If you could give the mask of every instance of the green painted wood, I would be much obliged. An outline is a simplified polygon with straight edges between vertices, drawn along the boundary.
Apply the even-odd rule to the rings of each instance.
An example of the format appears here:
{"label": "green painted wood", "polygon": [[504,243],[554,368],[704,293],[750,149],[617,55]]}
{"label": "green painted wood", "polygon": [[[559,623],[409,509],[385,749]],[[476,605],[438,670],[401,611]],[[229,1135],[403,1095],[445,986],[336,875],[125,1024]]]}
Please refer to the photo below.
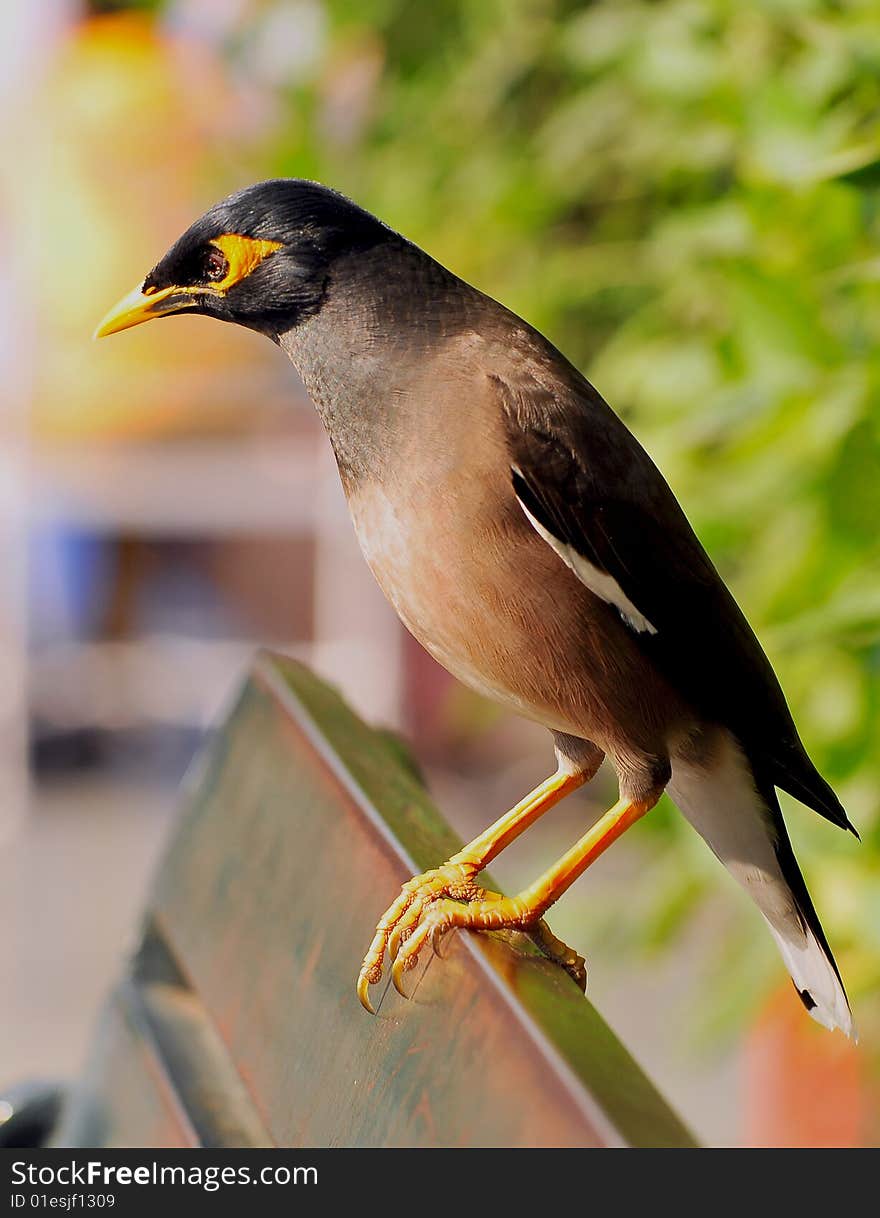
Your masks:
{"label": "green painted wood", "polygon": [[[694,1146],[689,1133],[571,979],[520,934],[453,935],[444,954],[412,977],[413,1000],[388,991],[375,1018],[364,1013],[353,985],[375,922],[407,876],[441,862],[461,845],[433,804],[400,742],[363,724],[331,689],[291,659],[263,655],[227,723],[191,776],[184,814],[156,882],[149,931],[133,979],[122,986],[115,1002],[132,1005],[131,984],[162,994],[164,1013],[152,1006],[145,1033],[199,1141],[224,1145],[237,1127],[278,1146],[490,1147]],[[105,1122],[115,1138],[142,1145],[143,1119],[115,1101]],[[198,1078],[194,1083],[188,1045],[198,1045]],[[214,1074],[225,1083],[205,1087]]]}
{"label": "green painted wood", "polygon": [[59,1128],[53,1133],[52,1146],[103,1148],[147,1147],[161,1149],[196,1147],[199,1142],[161,1058],[144,1032],[143,1026],[129,1009],[121,993],[115,993],[109,1002],[99,1021],[84,1073],[72,1089],[64,1108]]}

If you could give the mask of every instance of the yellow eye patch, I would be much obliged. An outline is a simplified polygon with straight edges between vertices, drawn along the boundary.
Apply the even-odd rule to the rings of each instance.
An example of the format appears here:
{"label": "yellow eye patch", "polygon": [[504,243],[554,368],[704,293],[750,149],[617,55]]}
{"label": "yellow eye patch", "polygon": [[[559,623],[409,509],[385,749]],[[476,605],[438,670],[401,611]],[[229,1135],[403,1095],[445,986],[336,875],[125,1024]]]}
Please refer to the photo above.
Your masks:
{"label": "yellow eye patch", "polygon": [[218,253],[215,267],[209,266],[205,268],[206,279],[198,283],[186,285],[170,285],[160,288],[139,286],[110,310],[95,332],[96,338],[138,325],[152,318],[198,306],[198,296],[208,292],[222,296],[244,279],[267,257],[282,247],[283,243],[251,238],[238,234],[222,234],[209,243]]}
{"label": "yellow eye patch", "polygon": [[209,290],[224,294],[232,287],[248,276],[265,258],[282,247],[283,243],[251,238],[238,234],[228,233],[214,239],[209,243],[222,253],[227,262],[227,270],[222,279],[192,290]]}

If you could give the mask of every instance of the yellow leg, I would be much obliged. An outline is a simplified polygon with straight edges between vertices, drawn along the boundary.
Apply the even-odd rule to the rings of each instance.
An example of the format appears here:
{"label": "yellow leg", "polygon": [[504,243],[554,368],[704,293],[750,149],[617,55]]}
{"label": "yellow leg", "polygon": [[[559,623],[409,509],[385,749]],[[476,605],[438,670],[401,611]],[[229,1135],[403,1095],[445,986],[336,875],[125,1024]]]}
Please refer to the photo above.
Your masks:
{"label": "yellow leg", "polygon": [[392,970],[392,978],[397,989],[403,994],[402,981],[404,972],[415,966],[420,950],[429,939],[435,947],[441,936],[455,926],[476,929],[527,928],[538,922],[546,911],[605,850],[656,803],[658,795],[649,800],[637,802],[620,799],[559,861],[516,897],[489,901],[475,900],[465,906],[448,899],[436,900],[423,912],[404,943],[398,945]]}
{"label": "yellow leg", "polygon": [[512,809],[450,859],[448,863],[475,867],[474,874],[485,868],[497,855],[526,830],[542,815],[567,795],[581,786],[586,780],[587,775],[560,770],[543,782]]}
{"label": "yellow leg", "polygon": [[468,901],[504,900],[496,894],[489,894],[474,884],[474,878],[508,845],[565,796],[582,785],[592,775],[560,769],[536,788],[519,803],[440,867],[414,878],[403,885],[400,895],[381,918],[359,974],[357,992],[362,1005],[372,1013],[368,987],[381,979],[383,962],[387,950],[393,960],[402,943],[413,931],[427,908],[440,898]]}

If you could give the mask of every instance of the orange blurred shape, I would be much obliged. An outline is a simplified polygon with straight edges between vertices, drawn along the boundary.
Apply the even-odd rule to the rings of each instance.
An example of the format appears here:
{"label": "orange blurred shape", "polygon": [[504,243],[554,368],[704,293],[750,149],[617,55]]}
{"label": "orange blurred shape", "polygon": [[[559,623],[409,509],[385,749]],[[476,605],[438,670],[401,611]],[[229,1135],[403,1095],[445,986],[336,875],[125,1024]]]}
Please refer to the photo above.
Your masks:
{"label": "orange blurred shape", "polygon": [[858,1047],[838,1032],[831,1033],[807,1017],[792,988],[788,986],[774,993],[760,1013],[747,1038],[744,1053],[744,1145],[752,1147],[779,1148],[849,1148],[861,1146],[866,1130],[868,1106],[867,1102],[865,1060]]}
{"label": "orange blurred shape", "polygon": [[229,77],[211,47],[171,35],[146,15],[131,13],[91,19],[73,29],[25,105],[19,127],[0,142],[13,145],[4,170],[0,168],[15,230],[24,308],[33,320],[31,349],[20,357],[33,361],[32,426],[38,438],[49,439],[152,437],[248,427],[262,398],[259,375],[266,362],[256,336],[194,317],[155,324],[96,346],[90,337],[97,320],[116,299],[139,283],[169,245],[207,205],[229,189],[230,163],[253,140]]}

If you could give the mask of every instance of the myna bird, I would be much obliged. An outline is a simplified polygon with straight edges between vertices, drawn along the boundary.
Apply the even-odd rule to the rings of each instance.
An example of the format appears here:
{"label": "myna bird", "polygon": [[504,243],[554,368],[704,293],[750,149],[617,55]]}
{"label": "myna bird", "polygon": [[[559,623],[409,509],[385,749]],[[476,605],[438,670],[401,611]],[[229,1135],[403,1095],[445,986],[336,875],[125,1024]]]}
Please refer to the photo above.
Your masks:
{"label": "myna bird", "polygon": [[[579,960],[542,926],[544,913],[609,845],[656,804],[664,790],[760,908],[807,1010],[820,1024],[852,1034],[852,1015],[837,967],[794,856],[775,792],[779,787],[842,828],[855,832],[838,800],[805,752],[774,671],[739,607],[706,554],[671,490],[642,447],[589,382],[539,332],[350,201],[318,183],[277,179],[244,189],[215,206],[193,225],[97,329],[102,336],[157,317],[190,311],[237,323],[269,336],[293,361],[327,429],[362,550],[382,589],[409,630],[436,659],[465,684],[551,730],[558,765],[555,773],[446,863],[408,882],[380,921],[359,976],[358,992],[364,1005],[388,955],[397,988],[422,949],[451,928],[541,928],[546,947],[575,973]],[[618,773],[619,799],[556,864],[514,898],[486,892],[475,881],[483,868],[557,802],[592,778],[607,754]]]}

